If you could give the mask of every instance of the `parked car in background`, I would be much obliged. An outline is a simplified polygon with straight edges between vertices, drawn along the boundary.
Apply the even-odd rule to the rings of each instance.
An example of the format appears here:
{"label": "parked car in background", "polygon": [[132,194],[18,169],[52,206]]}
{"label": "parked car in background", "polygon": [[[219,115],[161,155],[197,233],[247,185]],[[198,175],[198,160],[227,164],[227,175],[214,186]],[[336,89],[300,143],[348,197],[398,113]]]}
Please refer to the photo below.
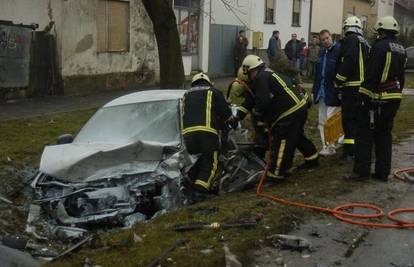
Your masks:
{"label": "parked car in background", "polygon": [[408,47],[407,49],[406,47],[407,59],[406,70],[414,71],[414,47]]}

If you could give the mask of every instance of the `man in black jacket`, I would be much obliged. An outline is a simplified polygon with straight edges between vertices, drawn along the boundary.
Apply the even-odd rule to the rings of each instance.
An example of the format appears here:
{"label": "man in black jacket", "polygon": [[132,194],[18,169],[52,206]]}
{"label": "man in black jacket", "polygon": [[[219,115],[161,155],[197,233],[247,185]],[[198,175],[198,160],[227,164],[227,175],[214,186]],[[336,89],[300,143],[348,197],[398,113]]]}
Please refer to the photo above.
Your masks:
{"label": "man in black jacket", "polygon": [[341,48],[339,62],[337,69],[336,83],[341,89],[342,123],[344,131],[344,143],[343,158],[351,162],[354,154],[355,134],[358,93],[360,87],[364,79],[365,62],[369,52],[369,46],[365,39],[362,36],[362,24],[359,18],[355,16],[345,19],[344,26],[345,36],[341,43]]}
{"label": "man in black jacket", "polygon": [[203,73],[197,73],[192,80],[192,87],[184,94],[182,118],[182,133],[184,137],[184,141],[187,151],[191,154],[202,154],[194,165],[189,171],[188,175],[196,190],[203,193],[207,193],[211,192],[214,179],[215,179],[218,166],[218,160],[220,149],[219,138],[219,134],[226,126],[226,122],[231,116],[231,110],[222,93],[214,87],[207,75]]}
{"label": "man in black jacket", "polygon": [[300,54],[303,47],[303,43],[298,40],[297,39],[297,35],[295,32],[292,36],[291,40],[288,41],[285,46],[285,53],[288,58],[294,67],[295,66],[299,71],[300,65]]}
{"label": "man in black jacket", "polygon": [[248,76],[249,84],[253,94],[246,94],[244,102],[239,108],[236,120],[243,119],[247,113],[254,108],[256,113],[263,117],[269,128],[272,136],[271,155],[270,167],[268,173],[268,177],[277,179],[284,178],[291,167],[295,149],[297,148],[304,154],[305,162],[303,167],[310,168],[318,166],[318,154],[316,149],[312,142],[304,136],[304,127],[307,117],[307,109],[306,100],[302,92],[296,87],[294,87],[279,75],[266,67],[261,58],[254,55],[249,55],[244,60],[242,64],[243,70]]}
{"label": "man in black jacket", "polygon": [[355,172],[346,178],[354,180],[364,180],[369,177],[371,168],[371,155],[373,146],[375,146],[375,158],[376,158],[374,178],[381,181],[387,181],[391,169],[392,149],[392,133],[393,121],[399,107],[402,97],[402,90],[404,86],[404,66],[406,62],[406,53],[404,48],[398,41],[396,36],[400,30],[397,22],[392,16],[387,16],[379,19],[375,26],[378,36],[371,50],[368,58],[365,79],[359,91],[361,98],[358,114],[355,158],[353,172]]}

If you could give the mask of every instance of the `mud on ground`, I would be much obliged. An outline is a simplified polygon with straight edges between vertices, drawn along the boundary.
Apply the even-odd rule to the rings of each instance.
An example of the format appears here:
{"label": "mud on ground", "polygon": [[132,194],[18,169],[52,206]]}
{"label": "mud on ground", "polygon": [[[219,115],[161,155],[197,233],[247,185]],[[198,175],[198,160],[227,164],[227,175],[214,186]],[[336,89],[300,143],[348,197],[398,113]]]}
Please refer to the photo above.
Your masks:
{"label": "mud on ground", "polygon": [[[386,266],[403,267],[414,266],[414,255],[412,251],[414,244],[414,232],[410,229],[374,229],[349,224],[339,221],[332,216],[315,213],[312,217],[304,222],[288,234],[308,239],[312,244],[312,249],[301,251],[282,250],[271,246],[265,246],[253,253],[255,261],[251,266],[268,266],[301,267],[316,266],[320,267],[331,266],[373,266],[377,267]],[[330,207],[334,207],[340,204],[355,202],[370,203],[383,208],[385,212],[402,207],[413,207],[414,199],[414,185],[392,179],[387,183],[372,180],[365,182],[349,182],[349,193],[341,195],[334,199],[326,200],[320,200]],[[406,167],[414,167],[414,134],[393,147],[393,170]],[[400,218],[414,221],[414,214],[401,214]],[[354,212],[364,212],[361,208]],[[382,222],[390,222],[386,220]]]}
{"label": "mud on ground", "polygon": [[[35,169],[22,165],[9,165],[0,167],[0,179],[1,183],[0,190],[0,196],[2,200],[0,198],[0,236],[11,235],[23,235],[25,227],[30,199],[30,190],[27,185],[28,180],[35,174]],[[8,203],[9,200],[13,203]]]}

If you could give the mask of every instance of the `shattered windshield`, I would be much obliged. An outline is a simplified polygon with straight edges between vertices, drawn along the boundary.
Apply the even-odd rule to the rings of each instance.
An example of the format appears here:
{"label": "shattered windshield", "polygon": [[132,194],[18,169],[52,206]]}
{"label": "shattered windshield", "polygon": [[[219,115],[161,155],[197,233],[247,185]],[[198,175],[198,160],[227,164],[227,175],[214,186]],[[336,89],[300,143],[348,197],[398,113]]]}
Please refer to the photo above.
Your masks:
{"label": "shattered windshield", "polygon": [[165,100],[161,101],[145,102],[100,108],[81,130],[75,139],[73,143],[106,144],[124,144],[136,141],[147,141],[173,145],[179,144],[180,140],[180,132],[178,118],[178,100]]}

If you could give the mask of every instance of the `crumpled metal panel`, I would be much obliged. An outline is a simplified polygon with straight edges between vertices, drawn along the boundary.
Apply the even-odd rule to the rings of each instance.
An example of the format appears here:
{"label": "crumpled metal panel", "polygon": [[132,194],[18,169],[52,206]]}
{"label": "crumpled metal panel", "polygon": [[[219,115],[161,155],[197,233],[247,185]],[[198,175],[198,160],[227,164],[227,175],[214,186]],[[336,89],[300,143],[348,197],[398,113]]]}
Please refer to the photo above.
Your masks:
{"label": "crumpled metal panel", "polygon": [[154,171],[162,158],[163,146],[138,141],[137,142],[121,146],[101,145],[86,145],[70,144],[50,146],[45,147],[42,156],[39,168],[41,172],[64,181],[72,182],[93,181],[100,179],[111,178],[119,178],[125,175],[152,172]]}

